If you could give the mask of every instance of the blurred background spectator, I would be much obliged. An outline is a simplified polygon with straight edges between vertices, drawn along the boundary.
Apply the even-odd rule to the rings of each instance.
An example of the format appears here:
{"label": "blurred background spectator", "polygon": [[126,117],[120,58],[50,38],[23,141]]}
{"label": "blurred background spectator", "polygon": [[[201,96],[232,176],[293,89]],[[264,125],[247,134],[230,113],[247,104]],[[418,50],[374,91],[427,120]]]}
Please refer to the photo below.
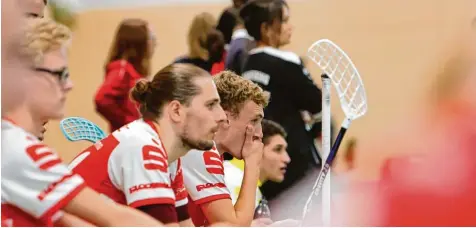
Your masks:
{"label": "blurred background spectator", "polygon": [[112,44],[109,51],[109,55],[105,67],[105,80],[98,90],[95,97],[96,110],[109,122],[111,132],[140,117],[136,104],[131,101],[129,93],[132,88],[139,79],[146,78],[151,74],[150,60],[154,52],[156,44],[156,39],[147,22],[141,19],[125,19],[119,26]]}
{"label": "blurred background spectator", "polygon": [[230,42],[227,49],[227,53],[225,63],[225,68],[235,72],[241,75],[244,65],[248,56],[248,52],[252,49],[256,47],[256,43],[254,42],[254,38],[249,35],[245,27],[243,20],[239,14],[239,11],[233,9],[229,14],[235,17],[235,21],[233,31]]}
{"label": "blurred background spectator", "polygon": [[212,68],[215,63],[222,61],[224,50],[224,41],[223,34],[219,31],[215,29],[216,24],[216,20],[209,12],[204,12],[195,16],[189,28],[188,35],[188,45],[189,51],[187,55],[179,58],[174,62],[179,63],[189,63],[199,67],[211,73],[212,73]]}
{"label": "blurred background spectator", "polygon": [[240,8],[249,0],[232,0],[232,5],[224,9],[219,18],[217,29],[223,33],[225,40],[225,42],[227,45],[231,43],[233,31],[238,23],[236,15],[238,16]]}

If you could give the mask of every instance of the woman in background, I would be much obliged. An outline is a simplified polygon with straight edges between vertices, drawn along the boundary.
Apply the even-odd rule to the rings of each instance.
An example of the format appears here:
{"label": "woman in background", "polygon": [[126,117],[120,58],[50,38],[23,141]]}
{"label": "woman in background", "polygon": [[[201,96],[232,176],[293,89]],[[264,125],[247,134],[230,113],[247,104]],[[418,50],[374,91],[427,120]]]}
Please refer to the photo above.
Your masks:
{"label": "woman in background", "polygon": [[105,68],[106,73],[105,80],[97,92],[95,98],[96,111],[102,115],[109,123],[111,132],[132,121],[141,117],[136,106],[130,98],[129,92],[135,84],[137,80],[147,77],[150,73],[150,63],[152,55],[156,45],[155,38],[147,22],[141,19],[125,19],[119,26],[114,40],[110,50],[108,59]]}
{"label": "woman in background", "polygon": [[204,12],[195,16],[190,26],[188,34],[188,42],[189,52],[186,56],[178,58],[174,63],[188,63],[199,67],[211,73],[213,65],[222,61],[224,50],[224,41],[223,34],[219,31],[215,29],[216,24],[216,20],[209,12]]}
{"label": "woman in background", "polygon": [[[290,14],[289,6],[282,0],[259,0],[249,2],[242,7],[240,14],[248,33],[256,42],[256,48],[252,49],[248,54],[247,60],[244,66],[242,76],[258,84],[266,91],[270,93],[270,102],[265,111],[265,118],[281,124],[288,134],[286,139],[288,144],[288,149],[291,160],[283,182],[279,184],[268,182],[262,186],[264,196],[271,201],[287,188],[292,186],[306,175],[310,175],[311,171],[317,172],[316,168],[320,166],[321,161],[314,144],[314,140],[306,129],[305,123],[300,112],[307,111],[313,116],[321,111],[321,91],[314,83],[309,73],[298,55],[292,52],[284,51],[279,48],[290,43],[293,27],[289,22]],[[273,215],[276,219],[289,218],[299,218],[299,211],[303,208],[306,198],[298,194],[286,196],[288,200],[292,201],[293,205],[285,209],[273,208]]]}
{"label": "woman in background", "polygon": [[[240,8],[249,0],[233,0],[232,5],[224,9],[218,21],[217,30],[223,34],[225,42],[225,52],[223,56],[223,61],[217,64],[215,64],[212,70],[212,75],[215,70],[220,70],[228,69],[240,75],[241,75],[241,71],[242,65],[240,61],[242,56],[245,54],[241,53],[242,49],[240,45],[238,45],[238,51],[235,44],[234,53],[232,57],[230,58],[228,53],[232,50],[229,49],[232,47],[233,40],[239,39],[244,37],[243,34],[247,34],[243,24],[240,22],[239,13]],[[232,63],[236,65],[240,67],[229,67]],[[236,30],[245,30],[239,32]],[[238,61],[232,61],[236,59]],[[233,62],[231,63],[226,63],[228,62]],[[218,67],[222,67],[221,69]]]}

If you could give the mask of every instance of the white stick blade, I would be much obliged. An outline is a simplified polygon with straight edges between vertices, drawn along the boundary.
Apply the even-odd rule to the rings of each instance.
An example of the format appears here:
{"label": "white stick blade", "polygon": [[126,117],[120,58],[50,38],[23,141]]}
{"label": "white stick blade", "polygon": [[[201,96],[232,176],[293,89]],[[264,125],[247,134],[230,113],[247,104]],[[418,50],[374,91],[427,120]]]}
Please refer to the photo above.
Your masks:
{"label": "white stick blade", "polygon": [[349,57],[341,48],[331,41],[327,39],[323,39],[314,43],[308,50],[308,57],[326,74],[330,77],[339,97],[342,109],[349,119],[353,120],[365,114],[367,110],[367,100],[364,86],[359,73],[357,69]]}

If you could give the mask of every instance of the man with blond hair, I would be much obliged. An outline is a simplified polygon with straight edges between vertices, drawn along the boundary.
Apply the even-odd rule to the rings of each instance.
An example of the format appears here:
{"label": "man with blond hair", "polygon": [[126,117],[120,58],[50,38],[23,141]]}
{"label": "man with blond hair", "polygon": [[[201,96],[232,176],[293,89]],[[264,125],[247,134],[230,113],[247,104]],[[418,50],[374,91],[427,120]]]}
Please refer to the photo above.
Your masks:
{"label": "man with blond hair", "polygon": [[[182,166],[185,186],[191,199],[189,212],[194,224],[198,226],[213,224],[219,222],[225,222],[240,226],[249,226],[253,219],[255,205],[256,189],[259,177],[259,169],[263,153],[262,132],[261,122],[263,118],[263,110],[268,103],[268,98],[259,86],[229,71],[224,71],[213,77],[221,100],[221,105],[225,111],[228,120],[221,125],[214,138],[215,144],[212,150],[205,151],[193,150],[182,158]],[[240,194],[235,205],[233,205],[230,194],[225,184],[223,162],[222,156],[225,151],[237,158],[244,160],[244,175]]]}
{"label": "man with blond hair", "polygon": [[2,171],[1,190],[2,208],[2,226],[85,226],[89,225],[106,226],[160,226],[161,224],[152,218],[140,212],[104,201],[99,194],[87,187],[82,178],[68,170],[54,150],[41,142],[36,138],[41,133],[43,122],[52,119],[59,119],[63,117],[66,94],[71,90],[73,85],[69,77],[66,54],[67,44],[72,36],[69,29],[50,20],[40,19],[32,19],[18,49],[23,57],[15,60],[20,63],[15,67],[21,71],[8,71],[8,86],[14,86],[15,90],[9,89],[5,91],[2,83],[2,156],[1,163]]}

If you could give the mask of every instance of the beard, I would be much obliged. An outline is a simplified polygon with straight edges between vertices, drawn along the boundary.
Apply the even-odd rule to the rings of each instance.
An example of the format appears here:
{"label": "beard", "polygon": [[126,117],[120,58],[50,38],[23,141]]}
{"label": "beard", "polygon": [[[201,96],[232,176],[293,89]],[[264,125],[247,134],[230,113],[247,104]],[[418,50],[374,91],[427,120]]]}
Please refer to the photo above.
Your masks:
{"label": "beard", "polygon": [[212,149],[214,145],[214,141],[212,140],[194,140],[187,136],[188,135],[183,135],[182,137],[181,135],[181,140],[184,147],[191,149],[204,150],[210,150]]}
{"label": "beard", "polygon": [[185,130],[180,136],[181,142],[182,140],[182,145],[186,148],[190,149],[205,150],[210,150],[212,149],[214,145],[214,141],[213,140],[201,139],[193,139],[188,133],[188,125],[187,127],[186,125]]}
{"label": "beard", "polygon": [[[182,145],[186,148],[191,149],[204,150],[202,151],[210,150],[214,147],[215,143],[214,143],[213,139],[208,139],[204,137],[199,137],[194,139],[194,138],[190,136],[189,132],[193,131],[194,127],[197,127],[193,125],[192,126],[190,121],[186,121],[183,132],[180,134],[180,138],[182,142]],[[193,116],[193,114],[189,113],[187,115],[187,120],[191,120]]]}

